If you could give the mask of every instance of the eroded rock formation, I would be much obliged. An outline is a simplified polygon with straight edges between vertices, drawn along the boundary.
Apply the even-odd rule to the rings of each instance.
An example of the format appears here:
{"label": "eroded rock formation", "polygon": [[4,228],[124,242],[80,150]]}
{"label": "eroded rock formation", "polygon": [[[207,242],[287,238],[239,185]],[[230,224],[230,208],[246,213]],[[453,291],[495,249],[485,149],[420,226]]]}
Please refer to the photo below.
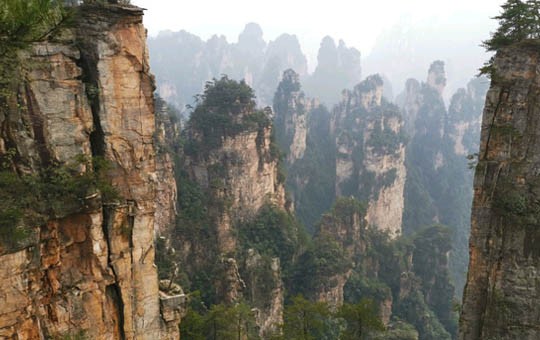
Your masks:
{"label": "eroded rock formation", "polygon": [[538,245],[540,238],[538,226],[538,167],[540,163],[538,139],[539,109],[538,102],[540,77],[538,73],[540,54],[535,44],[524,43],[500,49],[496,56],[491,88],[488,92],[483,116],[479,159],[475,175],[470,244],[470,261],[460,323],[460,339],[538,339],[540,335],[539,282],[540,256]]}
{"label": "eroded rock formation", "polygon": [[[73,28],[67,29],[54,41],[35,44],[19,58],[28,71],[16,90],[18,100],[0,115],[0,154],[13,153],[12,166],[21,174],[38,173],[58,164],[68,163],[79,157],[89,159],[103,158],[111,164],[105,175],[121,197],[113,204],[106,204],[100,191],[89,193],[80,209],[62,208],[44,224],[29,227],[32,235],[12,247],[1,247],[0,258],[3,264],[0,273],[0,338],[36,339],[83,335],[94,339],[165,339],[178,337],[178,317],[175,304],[168,304],[168,316],[163,318],[160,312],[160,299],[157,275],[154,263],[154,236],[156,209],[156,166],[153,140],[154,120],[153,79],[149,72],[145,30],[142,24],[142,10],[133,6],[107,5],[85,5],[78,11]],[[89,167],[81,165],[80,172],[92,171]]]}
{"label": "eroded rock formation", "polygon": [[383,86],[382,79],[376,75],[370,77],[355,87],[353,91],[344,91],[342,101],[334,110],[332,128],[335,132],[337,153],[336,158],[336,195],[341,196],[348,196],[352,195],[359,199],[368,201],[369,205],[366,218],[368,223],[388,232],[393,236],[400,235],[403,211],[403,195],[406,175],[405,162],[405,143],[401,116],[397,107],[385,101],[382,97]]}

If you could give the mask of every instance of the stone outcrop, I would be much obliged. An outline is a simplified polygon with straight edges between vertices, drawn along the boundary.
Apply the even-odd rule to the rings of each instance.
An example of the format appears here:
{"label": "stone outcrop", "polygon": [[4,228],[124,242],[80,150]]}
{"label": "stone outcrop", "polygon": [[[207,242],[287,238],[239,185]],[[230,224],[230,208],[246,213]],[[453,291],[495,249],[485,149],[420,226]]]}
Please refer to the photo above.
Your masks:
{"label": "stone outcrop", "polygon": [[404,234],[416,232],[424,226],[440,223],[455,229],[450,256],[450,263],[457,294],[461,294],[465,279],[464,270],[468,261],[467,241],[470,223],[470,206],[472,198],[472,172],[469,168],[472,155],[478,152],[478,144],[480,129],[480,118],[488,82],[486,78],[477,78],[470,81],[466,88],[458,90],[453,96],[447,111],[443,96],[446,76],[443,62],[436,61],[430,67],[426,81],[421,83],[413,79],[407,80],[405,92],[400,95],[397,100],[401,106],[406,128],[410,138],[406,153],[408,174],[406,179],[403,227]]}
{"label": "stone outcrop", "polygon": [[[344,251],[346,259],[351,262],[355,261],[359,254],[363,254],[366,250],[366,232],[367,224],[365,218],[365,212],[351,200],[347,199],[339,199],[331,213],[323,215],[319,227],[316,237],[321,238],[327,237],[335,240]],[[327,302],[332,309],[336,309],[342,305],[344,301],[344,288],[352,272],[351,268],[347,268],[346,270],[338,273],[334,273],[324,281],[328,283],[317,286],[317,291],[313,292],[317,300]]]}
{"label": "stone outcrop", "polygon": [[196,155],[187,157],[186,165],[196,182],[201,188],[211,190],[213,196],[226,200],[228,204],[227,208],[222,211],[216,221],[219,249],[221,253],[227,253],[233,251],[236,246],[236,240],[233,228],[234,224],[246,221],[254,217],[261,207],[266,204],[274,204],[281,207],[286,207],[284,185],[278,181],[278,161],[270,156],[270,141],[271,129],[268,127],[258,131],[244,131],[235,136],[225,137],[220,147],[210,150],[208,154],[202,157]]}
{"label": "stone outcrop", "polygon": [[398,108],[382,99],[383,88],[382,79],[376,75],[370,77],[355,87],[353,91],[344,91],[342,101],[334,110],[332,129],[336,137],[336,193],[339,197],[352,195],[361,200],[369,201],[367,216],[368,223],[388,232],[394,236],[401,234],[401,228],[403,209],[403,194],[406,174],[405,163],[405,142],[403,136],[403,126],[401,117]]}
{"label": "stone outcrop", "polygon": [[[285,293],[284,285],[282,281],[281,265],[279,258],[274,258],[270,259],[269,263],[264,261],[260,254],[249,248],[245,265],[246,275],[250,291],[250,296],[254,309],[256,322],[260,328],[260,335],[264,338],[280,333],[279,327],[283,322],[284,299]],[[270,275],[263,278],[260,274],[261,269],[269,271]],[[264,291],[265,287],[270,287],[270,291]],[[262,280],[270,280],[263,283]]]}
{"label": "stone outcrop", "polygon": [[169,235],[176,222],[177,213],[177,187],[175,177],[175,164],[174,155],[180,153],[178,142],[180,139],[180,133],[179,114],[165,103],[162,99],[158,97],[155,104],[155,120],[156,124],[154,138],[156,154],[156,175],[159,180],[156,184],[157,188],[155,223],[156,233],[163,235]]}
{"label": "stone outcrop", "polygon": [[539,186],[537,177],[540,160],[538,140],[539,109],[538,102],[540,77],[538,71],[540,56],[536,43],[524,43],[502,48],[495,57],[491,88],[488,92],[483,116],[479,160],[475,173],[470,246],[470,261],[460,323],[460,339],[536,339],[540,338],[539,282],[540,256],[537,243],[540,239],[538,227],[538,204]]}
{"label": "stone outcrop", "polygon": [[487,90],[489,86],[489,79],[482,77],[473,79],[469,82],[466,89],[459,89],[452,97],[448,113],[448,117],[446,133],[453,142],[453,150],[455,155],[464,157],[478,152],[481,127],[481,113],[483,109]]}
{"label": "stone outcrop", "polygon": [[303,91],[300,81],[300,74],[291,69],[285,71],[274,96],[273,104],[274,112],[274,127],[276,142],[284,153],[285,159],[284,165],[287,173],[286,185],[295,209],[296,215],[310,231],[315,231],[315,225],[322,214],[330,208],[334,201],[335,195],[335,151],[334,140],[330,132],[331,113],[318,100],[308,98]]}
{"label": "stone outcrop", "polygon": [[438,94],[442,96],[443,93],[446,86],[447,81],[445,71],[445,67],[444,62],[440,61],[436,61],[431,64],[428,73],[427,84],[431,87],[437,90]]}
{"label": "stone outcrop", "polygon": [[287,166],[292,166],[295,162],[303,157],[307,147],[308,119],[308,115],[313,108],[318,106],[317,101],[306,98],[304,93],[301,90],[299,76],[293,69],[288,69],[283,74],[282,80],[274,96],[274,110],[275,114],[274,123],[278,143],[282,150],[286,151]]}
{"label": "stone outcrop", "polygon": [[[142,10],[133,6],[107,5],[86,5],[78,11],[73,28],[65,29],[55,41],[35,44],[19,58],[29,71],[18,89],[19,109],[11,108],[1,114],[0,153],[14,152],[13,164],[19,173],[37,173],[52,165],[67,163],[78,157],[102,157],[112,164],[106,175],[121,198],[116,204],[104,204],[99,192],[86,197],[85,208],[52,216],[47,222],[32,229],[32,237],[15,249],[1,248],[0,259],[3,264],[0,273],[0,338],[32,339],[81,336],[99,339],[157,339],[178,338],[178,321],[176,317],[165,319],[161,317],[159,288],[154,259],[154,227],[156,212],[156,166],[153,140],[154,120],[153,79],[149,72],[145,30],[142,24]],[[81,166],[81,171],[92,171]],[[169,303],[169,309],[177,308]]]}
{"label": "stone outcrop", "polygon": [[[203,301],[208,304],[219,304],[232,305],[245,299],[256,311],[255,316],[261,335],[275,333],[282,322],[284,292],[279,259],[276,254],[260,253],[253,249],[248,236],[252,223],[257,223],[253,229],[270,222],[254,222],[265,212],[274,216],[289,216],[290,207],[285,197],[284,178],[280,173],[279,154],[272,138],[271,109],[257,110],[252,96],[241,96],[245,93],[253,94],[245,83],[239,83],[225,77],[216,81],[203,95],[204,99],[192,114],[185,131],[186,141],[178,174],[183,182],[179,188],[180,197],[186,197],[185,201],[180,200],[179,219],[177,230],[184,229],[172,236],[174,247],[179,250],[178,262],[185,263],[184,274],[196,283],[190,289],[203,291]],[[211,123],[219,120],[223,123],[218,128]],[[276,229],[287,227],[280,225]]]}

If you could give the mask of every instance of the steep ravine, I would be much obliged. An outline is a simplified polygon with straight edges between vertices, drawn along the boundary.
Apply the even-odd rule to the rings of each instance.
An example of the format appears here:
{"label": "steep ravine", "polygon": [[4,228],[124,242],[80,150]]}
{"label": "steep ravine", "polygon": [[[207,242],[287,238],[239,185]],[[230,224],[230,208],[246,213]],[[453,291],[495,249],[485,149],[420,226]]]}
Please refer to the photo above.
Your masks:
{"label": "steep ravine", "polygon": [[[145,30],[142,24],[143,11],[133,6],[109,5],[85,5],[76,11],[73,27],[62,31],[54,40],[33,45],[27,52],[21,53],[20,62],[27,71],[19,87],[19,104],[1,112],[0,119],[0,155],[12,154],[11,165],[20,174],[35,174],[45,171],[51,166],[61,166],[82,158],[89,160],[103,159],[110,164],[104,175],[115,189],[119,198],[109,205],[100,190],[88,193],[80,208],[62,207],[43,224],[27,226],[31,235],[9,247],[0,247],[0,259],[3,264],[0,270],[0,338],[32,339],[82,336],[98,339],[157,339],[178,338],[179,305],[182,296],[160,295],[154,257],[154,230],[163,228],[155,223],[157,199],[156,192],[156,165],[153,138],[155,127],[154,121],[153,78],[149,72]],[[93,170],[82,163],[79,168],[82,174]]]}

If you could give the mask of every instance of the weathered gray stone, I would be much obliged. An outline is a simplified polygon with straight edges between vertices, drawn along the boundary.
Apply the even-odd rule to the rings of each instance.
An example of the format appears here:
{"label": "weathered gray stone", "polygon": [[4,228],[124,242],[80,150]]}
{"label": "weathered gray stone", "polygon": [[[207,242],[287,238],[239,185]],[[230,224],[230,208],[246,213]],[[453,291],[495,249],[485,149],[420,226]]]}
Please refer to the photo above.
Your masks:
{"label": "weathered gray stone", "polygon": [[460,323],[460,338],[465,340],[486,339],[540,339],[540,253],[538,245],[540,241],[540,218],[538,203],[540,196],[540,184],[538,177],[540,166],[540,71],[540,51],[536,42],[530,43],[526,42],[501,49],[496,55],[491,87],[488,93],[483,117],[480,154],[475,176],[470,245],[470,263]]}

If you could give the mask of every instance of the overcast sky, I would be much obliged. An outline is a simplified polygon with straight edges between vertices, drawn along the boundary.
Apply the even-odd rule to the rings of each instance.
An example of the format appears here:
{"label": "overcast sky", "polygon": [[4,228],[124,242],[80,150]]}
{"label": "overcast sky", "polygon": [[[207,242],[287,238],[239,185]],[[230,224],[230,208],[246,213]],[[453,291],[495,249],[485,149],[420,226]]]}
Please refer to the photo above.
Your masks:
{"label": "overcast sky", "polygon": [[[150,35],[155,35],[162,30],[170,30],[177,31],[182,29],[200,36],[205,39],[216,33],[224,34],[230,43],[235,41],[247,22],[255,22],[260,24],[264,32],[265,41],[272,40],[282,33],[296,34],[299,38],[305,53],[313,60],[322,37],[329,35],[336,39],[343,39],[348,45],[358,48],[364,56],[368,55],[377,37],[383,30],[404,19],[408,22],[428,22],[432,25],[449,25],[449,31],[453,26],[468,25],[465,29],[461,26],[458,31],[486,31],[486,39],[492,27],[486,27],[486,19],[498,14],[500,6],[505,0],[343,0],[320,1],[288,0],[189,0],[185,1],[173,0],[131,0],[134,4],[147,9],[144,21]],[[468,19],[462,23],[458,21],[448,22],[449,17],[454,19],[462,17]]]}

